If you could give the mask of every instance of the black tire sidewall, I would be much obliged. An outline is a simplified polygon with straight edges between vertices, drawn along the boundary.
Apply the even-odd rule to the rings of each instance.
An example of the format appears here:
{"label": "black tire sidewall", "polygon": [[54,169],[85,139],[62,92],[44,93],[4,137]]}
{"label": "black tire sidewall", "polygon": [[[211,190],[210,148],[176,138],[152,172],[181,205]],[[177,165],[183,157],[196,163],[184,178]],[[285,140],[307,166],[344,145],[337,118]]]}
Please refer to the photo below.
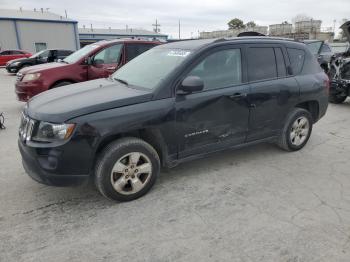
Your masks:
{"label": "black tire sidewall", "polygon": [[[311,135],[313,126],[313,122],[311,114],[307,111],[302,109],[299,109],[292,115],[289,121],[285,135],[287,137],[283,138],[286,139],[287,144],[288,148],[292,151],[296,151],[301,149],[305,146],[309,139]],[[309,123],[309,131],[307,136],[305,140],[301,145],[297,146],[292,144],[290,137],[290,134],[292,126],[294,123],[299,117],[306,117]]]}
{"label": "black tire sidewall", "polygon": [[[99,183],[103,188],[103,194],[107,197],[114,200],[123,201],[128,201],[133,200],[142,196],[148,192],[154,184],[156,180],[160,170],[159,158],[158,160],[154,155],[154,152],[152,152],[142,145],[133,143],[135,144],[119,147],[119,148],[111,147],[110,152],[106,152],[105,157],[102,162],[101,174],[95,179],[100,179]],[[124,195],[117,192],[114,188],[111,182],[111,172],[114,165],[120,158],[127,154],[132,152],[139,152],[144,154],[150,159],[152,166],[152,171],[150,179],[143,189],[136,193],[131,195]]]}

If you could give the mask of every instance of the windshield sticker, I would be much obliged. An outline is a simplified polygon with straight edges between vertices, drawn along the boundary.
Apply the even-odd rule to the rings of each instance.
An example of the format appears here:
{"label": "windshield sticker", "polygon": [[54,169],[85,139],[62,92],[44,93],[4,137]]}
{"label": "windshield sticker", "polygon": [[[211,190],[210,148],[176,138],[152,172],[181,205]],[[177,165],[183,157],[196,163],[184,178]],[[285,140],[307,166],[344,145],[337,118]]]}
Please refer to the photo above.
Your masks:
{"label": "windshield sticker", "polygon": [[174,50],[170,51],[167,55],[168,56],[174,56],[185,57],[189,55],[190,53],[189,51],[179,50]]}

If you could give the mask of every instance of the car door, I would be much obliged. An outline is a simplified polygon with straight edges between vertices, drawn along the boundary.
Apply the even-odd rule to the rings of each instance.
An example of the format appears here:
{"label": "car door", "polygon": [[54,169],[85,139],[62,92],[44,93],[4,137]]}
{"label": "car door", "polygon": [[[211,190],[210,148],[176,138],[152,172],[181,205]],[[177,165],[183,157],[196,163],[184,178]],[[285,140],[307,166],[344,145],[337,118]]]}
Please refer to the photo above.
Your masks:
{"label": "car door", "polygon": [[250,93],[248,96],[248,100],[251,107],[249,122],[249,131],[247,137],[247,142],[267,138],[273,136],[278,135],[283,126],[285,117],[291,106],[297,101],[299,94],[299,88],[294,77],[287,75],[287,56],[284,47],[279,45],[261,44],[252,45],[247,46],[245,50],[247,59],[248,69],[248,77],[250,84]]}
{"label": "car door", "polygon": [[242,58],[241,48],[238,46],[218,48],[202,56],[189,71],[185,73],[183,79],[187,76],[198,76],[204,81],[204,88],[202,91],[188,94],[182,94],[178,92],[176,96],[176,124],[179,158],[187,157],[191,155],[204,153],[243,143],[246,138],[249,114],[249,108],[246,101],[246,96],[249,92],[249,85],[244,82],[244,61]]}
{"label": "car door", "polygon": [[101,50],[91,58],[91,63],[88,67],[88,80],[96,79],[100,78],[104,78],[108,77],[117,70],[121,63],[121,57],[123,46],[123,44],[114,44],[116,45],[109,46]]}

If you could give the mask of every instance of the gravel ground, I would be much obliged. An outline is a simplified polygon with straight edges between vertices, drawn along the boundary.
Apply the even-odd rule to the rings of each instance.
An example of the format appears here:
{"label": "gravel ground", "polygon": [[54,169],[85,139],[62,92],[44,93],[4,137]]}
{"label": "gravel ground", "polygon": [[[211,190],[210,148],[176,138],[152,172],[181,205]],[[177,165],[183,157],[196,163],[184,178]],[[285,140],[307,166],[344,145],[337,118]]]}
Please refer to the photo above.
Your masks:
{"label": "gravel ground", "polygon": [[179,261],[260,261],[297,262],[328,261],[350,261],[350,101],[340,105],[330,105],[327,114],[315,127],[308,145],[301,151],[293,153],[283,152],[273,145],[266,144],[214,155],[208,158],[187,163],[162,173],[153,190],[141,199],[126,203],[115,203],[105,199],[91,185],[75,188],[58,188],[41,185],[31,180],[24,172],[17,146],[17,134],[20,112],[24,104],[16,100],[14,92],[14,77],[0,69],[0,112],[4,110],[7,130],[0,130],[0,261],[61,261],[148,261],[152,262]]}

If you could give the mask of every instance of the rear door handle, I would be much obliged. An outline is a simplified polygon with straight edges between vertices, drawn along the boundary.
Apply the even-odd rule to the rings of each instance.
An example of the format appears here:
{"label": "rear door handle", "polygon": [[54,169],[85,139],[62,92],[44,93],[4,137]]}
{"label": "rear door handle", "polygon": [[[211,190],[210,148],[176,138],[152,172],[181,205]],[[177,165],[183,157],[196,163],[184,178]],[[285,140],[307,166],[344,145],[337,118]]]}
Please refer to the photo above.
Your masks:
{"label": "rear door handle", "polygon": [[231,95],[229,95],[229,98],[234,99],[246,98],[247,96],[247,94],[245,93],[235,93]]}
{"label": "rear door handle", "polygon": [[116,67],[107,67],[106,70],[111,71],[117,70],[116,69]]}

